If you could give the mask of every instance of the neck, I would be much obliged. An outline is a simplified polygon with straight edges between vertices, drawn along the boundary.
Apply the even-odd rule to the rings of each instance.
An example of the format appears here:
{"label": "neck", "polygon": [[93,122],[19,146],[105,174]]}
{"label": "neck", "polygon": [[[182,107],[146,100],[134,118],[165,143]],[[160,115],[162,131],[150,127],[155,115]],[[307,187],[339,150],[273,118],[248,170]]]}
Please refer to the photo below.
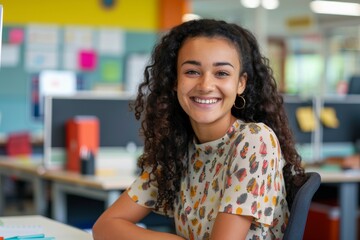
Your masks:
{"label": "neck", "polygon": [[198,143],[204,143],[213,141],[219,139],[225,135],[228,130],[233,124],[236,120],[236,118],[235,117],[231,115],[231,117],[222,121],[221,122],[221,123],[218,122],[206,124],[200,124],[202,125],[197,124],[196,126],[192,124],[197,140]]}

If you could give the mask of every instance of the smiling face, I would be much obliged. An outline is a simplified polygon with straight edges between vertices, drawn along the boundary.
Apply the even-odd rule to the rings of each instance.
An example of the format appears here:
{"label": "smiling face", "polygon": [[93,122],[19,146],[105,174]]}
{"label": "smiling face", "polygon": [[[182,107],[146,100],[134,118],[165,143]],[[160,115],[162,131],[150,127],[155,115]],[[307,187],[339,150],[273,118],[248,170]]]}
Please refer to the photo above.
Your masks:
{"label": "smiling face", "polygon": [[206,141],[214,140],[223,136],[234,120],[231,114],[231,109],[234,103],[237,94],[241,94],[244,90],[246,85],[246,74],[240,76],[241,68],[238,51],[232,43],[224,38],[216,37],[197,37],[187,39],[179,51],[177,66],[177,96],[180,104],[190,118],[190,121],[197,137],[205,134],[204,131],[213,131],[212,137]]}

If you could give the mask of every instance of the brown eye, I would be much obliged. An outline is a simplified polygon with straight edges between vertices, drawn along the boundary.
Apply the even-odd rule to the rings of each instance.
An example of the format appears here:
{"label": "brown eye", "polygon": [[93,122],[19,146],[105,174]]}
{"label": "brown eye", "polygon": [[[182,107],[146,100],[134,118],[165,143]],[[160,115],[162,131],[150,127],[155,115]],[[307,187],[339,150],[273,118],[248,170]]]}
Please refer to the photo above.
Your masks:
{"label": "brown eye", "polygon": [[191,75],[189,76],[195,75],[199,75],[199,73],[197,71],[193,70],[189,70],[184,73],[187,75]]}
{"label": "brown eye", "polygon": [[225,77],[230,75],[228,72],[224,71],[220,71],[215,74],[220,77]]}

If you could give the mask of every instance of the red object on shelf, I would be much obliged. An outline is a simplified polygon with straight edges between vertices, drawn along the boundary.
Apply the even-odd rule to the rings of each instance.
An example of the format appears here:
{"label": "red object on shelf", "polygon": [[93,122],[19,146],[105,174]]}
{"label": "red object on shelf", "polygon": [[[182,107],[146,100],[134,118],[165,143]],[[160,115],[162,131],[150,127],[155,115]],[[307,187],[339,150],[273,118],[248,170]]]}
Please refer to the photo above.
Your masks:
{"label": "red object on shelf", "polygon": [[15,133],[10,133],[7,140],[6,145],[6,151],[7,155],[11,156],[30,155],[31,155],[32,151],[31,142],[31,137],[29,133],[27,132],[19,132]]}
{"label": "red object on shelf", "polygon": [[66,124],[66,141],[67,153],[66,170],[72,171],[80,173],[81,167],[81,163],[80,159],[81,155],[81,150],[84,149],[91,152],[96,155],[99,145],[99,121],[97,117],[93,116],[76,116],[68,121]]}

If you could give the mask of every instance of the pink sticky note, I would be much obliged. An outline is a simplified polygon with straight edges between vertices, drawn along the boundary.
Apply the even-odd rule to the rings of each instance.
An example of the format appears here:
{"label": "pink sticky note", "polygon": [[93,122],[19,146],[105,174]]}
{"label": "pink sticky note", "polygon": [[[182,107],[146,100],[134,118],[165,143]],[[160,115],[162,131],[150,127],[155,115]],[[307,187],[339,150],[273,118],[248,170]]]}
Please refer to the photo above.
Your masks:
{"label": "pink sticky note", "polygon": [[11,29],[9,33],[9,43],[12,44],[21,44],[23,42],[24,38],[24,34],[23,29],[17,28],[13,28],[15,29]]}
{"label": "pink sticky note", "polygon": [[96,68],[97,60],[97,56],[95,51],[91,50],[81,50],[79,53],[78,60],[79,58],[79,68],[82,70],[88,70],[90,71],[95,69]]}

